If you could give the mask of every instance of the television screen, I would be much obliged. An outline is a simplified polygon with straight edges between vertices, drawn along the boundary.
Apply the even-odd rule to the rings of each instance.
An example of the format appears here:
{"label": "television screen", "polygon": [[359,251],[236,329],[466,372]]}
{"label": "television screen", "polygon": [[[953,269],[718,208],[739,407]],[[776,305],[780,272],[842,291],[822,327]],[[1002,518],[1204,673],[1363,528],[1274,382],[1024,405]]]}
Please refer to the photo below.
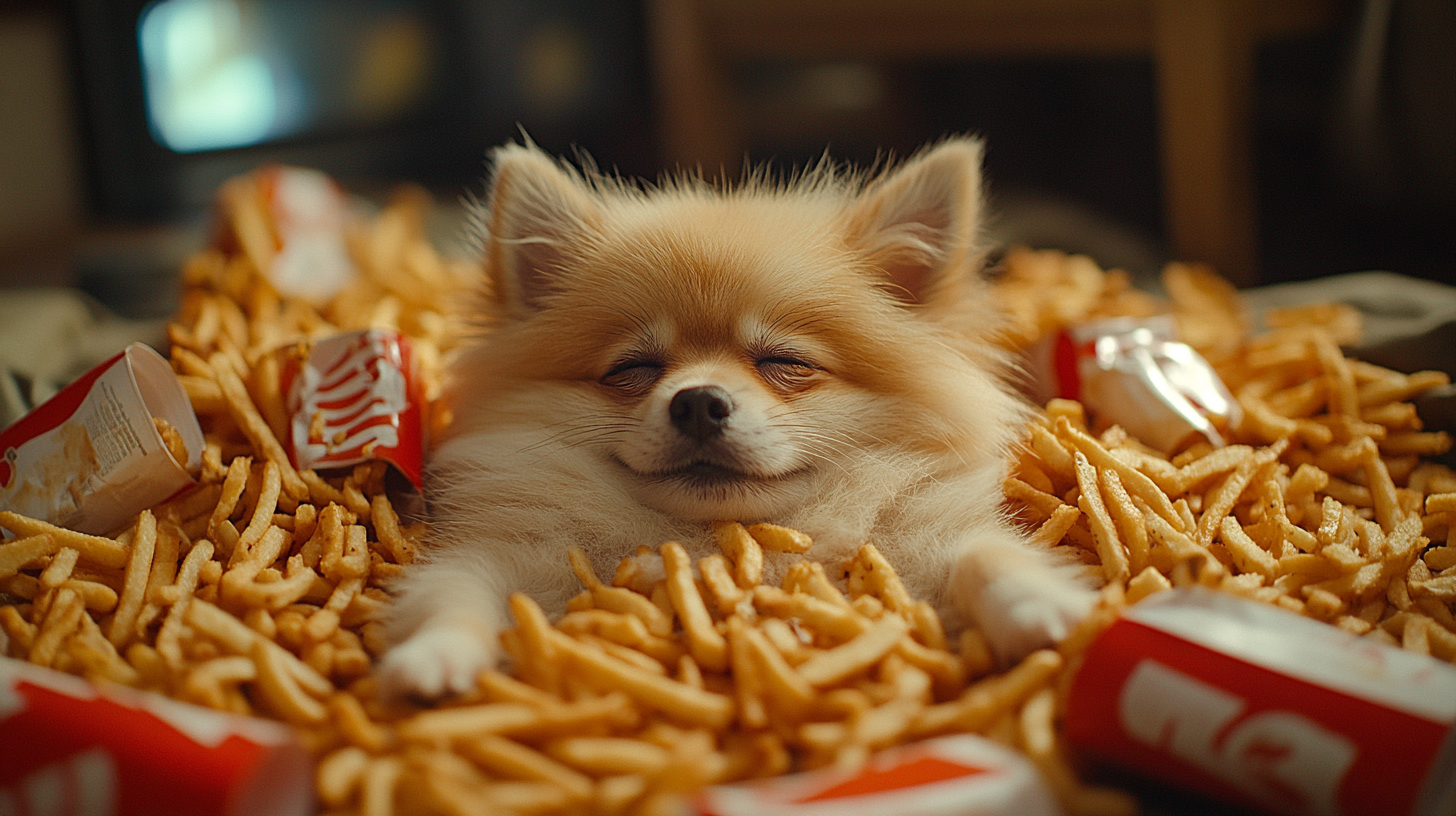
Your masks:
{"label": "television screen", "polygon": [[395,0],[159,0],[143,10],[136,25],[149,130],[160,145],[180,153],[243,147],[313,132],[384,125],[423,108],[439,90],[438,70],[443,44],[428,19],[413,5]]}
{"label": "television screen", "polygon": [[634,174],[651,174],[656,166],[648,101],[640,1],[636,0],[76,0],[74,32],[93,214],[104,220],[143,221],[199,213],[224,179],[270,161],[322,169],[354,188],[384,188],[399,181],[419,182],[451,196],[479,189],[488,148],[526,133],[549,151],[567,154],[580,145],[603,165]]}

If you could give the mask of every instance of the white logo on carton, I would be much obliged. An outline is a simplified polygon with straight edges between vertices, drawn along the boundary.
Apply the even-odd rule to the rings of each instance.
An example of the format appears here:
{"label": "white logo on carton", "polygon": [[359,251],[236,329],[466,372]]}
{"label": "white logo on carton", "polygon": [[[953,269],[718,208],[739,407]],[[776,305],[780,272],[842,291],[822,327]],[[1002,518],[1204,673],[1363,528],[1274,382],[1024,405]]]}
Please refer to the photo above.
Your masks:
{"label": "white logo on carton", "polygon": [[1260,800],[1293,812],[1337,816],[1339,785],[1356,758],[1357,748],[1351,741],[1297,713],[1288,711],[1266,711],[1244,717],[1246,700],[1153,660],[1143,660],[1134,670],[1119,695],[1119,719],[1127,735],[1188,762]]}

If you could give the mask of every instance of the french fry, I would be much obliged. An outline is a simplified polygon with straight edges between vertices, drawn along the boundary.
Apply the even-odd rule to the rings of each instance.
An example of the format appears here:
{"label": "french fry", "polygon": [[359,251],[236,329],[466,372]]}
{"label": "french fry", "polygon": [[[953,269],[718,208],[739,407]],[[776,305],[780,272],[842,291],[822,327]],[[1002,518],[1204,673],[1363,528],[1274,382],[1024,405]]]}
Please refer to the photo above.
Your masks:
{"label": "french fry", "polygon": [[66,587],[57,591],[56,599],[39,625],[28,654],[29,661],[43,667],[51,666],[60,651],[63,641],[76,631],[85,612],[83,599],[76,593]]}
{"label": "french fry", "polygon": [[[9,511],[0,511],[0,527],[16,535],[17,539],[0,546],[0,553],[6,552],[7,548],[43,534],[52,541],[55,548],[68,547],[78,551],[81,563],[103,568],[120,569],[127,565],[129,554],[127,549],[111,539],[79,533],[59,527]],[[0,560],[0,575],[9,574],[9,560]],[[28,551],[15,552],[10,558],[16,558]],[[32,547],[53,545],[37,543],[27,545]],[[31,555],[16,568],[37,556]]]}
{"label": "french fry", "polygon": [[734,577],[740,587],[749,588],[756,586],[761,582],[763,570],[763,553],[760,544],[743,526],[735,522],[718,522],[712,527],[719,547],[734,566]]}
{"label": "french fry", "polygon": [[[688,556],[679,543],[667,542],[659,549],[667,572],[666,585],[673,606],[686,631],[689,650],[698,664],[709,671],[721,672],[728,667],[727,642],[716,629],[694,581]],[[752,540],[744,530],[741,537]]]}
{"label": "french fry", "polygon": [[727,616],[734,612],[742,601],[750,597],[735,582],[724,557],[719,554],[713,554],[700,559],[698,569],[704,585],[713,599],[720,615]]}
{"label": "french fry", "polygon": [[1063,418],[1057,421],[1057,434],[1064,437],[1097,468],[1114,470],[1130,493],[1147,503],[1152,510],[1176,529],[1184,526],[1167,495],[1148,477],[1110,454],[1096,440],[1074,427]]}
{"label": "french fry", "polygon": [[116,649],[124,649],[136,635],[135,624],[145,599],[148,579],[151,572],[157,537],[156,521],[150,511],[142,511],[133,530],[131,549],[125,572],[125,585],[118,601],[117,609],[108,632],[108,639]]}
{"label": "french fry", "polygon": [[812,548],[812,540],[806,533],[786,527],[767,523],[758,523],[746,527],[746,531],[763,549],[782,552],[803,554]]}
{"label": "french fry", "polygon": [[783,618],[795,618],[803,620],[815,631],[842,642],[858,636],[870,626],[870,621],[849,605],[837,605],[801,592],[787,593],[772,587],[760,586],[754,592],[754,602],[761,613]]}
{"label": "french fry", "polygon": [[283,487],[293,500],[302,501],[309,497],[309,489],[289,460],[287,455],[270,427],[260,414],[240,377],[237,368],[226,353],[216,352],[208,360],[232,418],[258,451],[278,467]]}
{"label": "french fry", "polygon": [[957,700],[928,707],[923,710],[912,727],[913,732],[921,736],[943,733],[953,729],[976,731],[985,728],[997,717],[1018,705],[1036,691],[1046,685],[1063,666],[1063,658],[1055,651],[1041,650],[1033,653],[1008,672],[983,680],[972,686]]}
{"label": "french fry", "polygon": [[1078,499],[1078,505],[1089,519],[1097,545],[1098,553],[1105,576],[1109,582],[1125,583],[1129,576],[1129,560],[1127,551],[1120,538],[1102,498],[1097,472],[1082,452],[1078,451],[1074,458],[1077,480],[1081,493]]}
{"label": "french fry", "polygon": [[908,624],[898,616],[888,615],[874,623],[850,641],[815,655],[798,666],[796,670],[800,677],[811,686],[820,687],[835,683],[852,674],[865,670],[889,653],[908,632]]}
{"label": "french fry", "polygon": [[399,723],[396,730],[401,739],[420,742],[447,741],[473,735],[499,733],[508,729],[525,727],[539,722],[542,717],[541,709],[531,705],[518,703],[487,703],[469,706],[446,708],[420,713]]}
{"label": "french fry", "polygon": [[619,690],[651,709],[658,711],[685,722],[721,729],[732,718],[734,706],[730,699],[721,695],[694,688],[651,673],[583,646],[562,635],[553,632],[551,639],[558,650],[566,656],[569,664],[590,675],[590,681],[604,688]]}
{"label": "french fry", "polygon": [[565,791],[571,800],[585,800],[591,797],[593,790],[592,780],[585,775],[532,748],[502,737],[487,734],[461,742],[461,753],[487,770],[510,778],[548,783]]}
{"label": "french fry", "polygon": [[319,762],[315,771],[315,788],[323,804],[330,807],[342,807],[347,803],[359,786],[369,764],[369,754],[357,746],[345,746],[330,753]]}

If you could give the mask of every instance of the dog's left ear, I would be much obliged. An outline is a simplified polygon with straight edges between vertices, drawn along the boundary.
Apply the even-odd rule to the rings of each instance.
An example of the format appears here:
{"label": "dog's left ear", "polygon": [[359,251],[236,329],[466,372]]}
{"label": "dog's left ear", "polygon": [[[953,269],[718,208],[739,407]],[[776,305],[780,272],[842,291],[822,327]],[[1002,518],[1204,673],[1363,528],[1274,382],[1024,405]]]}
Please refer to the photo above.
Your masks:
{"label": "dog's left ear", "polygon": [[915,303],[930,303],[946,288],[975,270],[966,268],[977,259],[982,204],[981,181],[982,143],[971,138],[956,138],[940,143],[870,183],[850,208],[850,239],[886,276],[897,294]]}
{"label": "dog's left ear", "polygon": [[509,144],[495,150],[491,156],[494,169],[487,219],[486,254],[496,300],[510,313],[521,317],[539,309],[548,301],[570,261],[575,248],[592,236],[598,216],[597,204],[581,174],[528,143],[524,145]]}

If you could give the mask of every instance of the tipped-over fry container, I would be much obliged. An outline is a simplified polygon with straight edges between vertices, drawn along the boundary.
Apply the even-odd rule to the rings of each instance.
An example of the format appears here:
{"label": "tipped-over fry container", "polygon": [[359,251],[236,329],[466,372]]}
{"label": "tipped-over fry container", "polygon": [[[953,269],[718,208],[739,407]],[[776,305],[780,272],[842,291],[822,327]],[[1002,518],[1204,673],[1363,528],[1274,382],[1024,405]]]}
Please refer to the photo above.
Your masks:
{"label": "tipped-over fry container", "polygon": [[195,483],[192,474],[200,468],[204,437],[187,396],[168,363],[153,349],[138,343],[97,366],[0,433],[0,508],[85,533],[106,534],[124,525],[140,511],[164,501]]}
{"label": "tipped-over fry container", "polygon": [[1177,339],[1176,325],[1170,315],[1145,318],[1111,318],[1073,326],[1048,337],[1029,350],[1029,367],[1033,375],[1033,397],[1040,405],[1057,396],[1080,401],[1104,422],[1118,424],[1135,438],[1170,454],[1201,438],[1221,447],[1224,433],[1241,422],[1241,409],[1210,364],[1195,349]]}
{"label": "tipped-over fry container", "polygon": [[75,677],[6,658],[0,658],[0,812],[65,816],[304,816],[314,811],[311,758],[290,729],[274,722],[220,713],[125,687],[94,685]]}
{"label": "tipped-over fry container", "polygon": [[1227,800],[1282,814],[1334,816],[1447,816],[1456,811],[1456,668],[1430,657],[1372,641],[1267,604],[1200,587],[1158,593],[1129,608],[1089,648],[1071,686],[1065,721],[1066,736],[1084,755]]}

